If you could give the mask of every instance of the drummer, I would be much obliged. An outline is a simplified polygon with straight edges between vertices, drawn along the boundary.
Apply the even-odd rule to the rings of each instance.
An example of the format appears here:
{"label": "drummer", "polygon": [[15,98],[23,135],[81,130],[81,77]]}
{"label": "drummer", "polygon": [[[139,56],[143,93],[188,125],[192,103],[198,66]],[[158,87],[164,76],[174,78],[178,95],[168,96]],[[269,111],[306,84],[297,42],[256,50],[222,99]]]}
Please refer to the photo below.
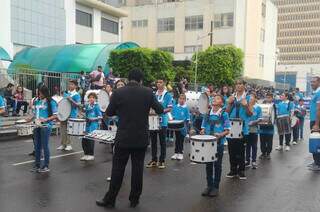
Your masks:
{"label": "drummer", "polygon": [[[289,94],[290,93],[286,92],[281,95],[281,101],[280,103],[276,105],[276,111],[277,117],[279,116],[286,115],[290,117],[291,117],[293,113],[294,107],[293,103],[289,101]],[[291,133],[288,133],[284,135],[279,135],[279,146],[275,148],[277,149],[275,150],[282,151],[283,149],[283,141],[285,136],[285,142],[286,148],[285,146],[285,151],[290,151]],[[286,126],[289,128],[291,128],[291,126]],[[291,124],[289,123],[288,123],[289,125]]]}
{"label": "drummer", "polygon": [[[99,120],[102,118],[102,114],[99,106],[97,102],[97,97],[96,93],[93,92],[88,95],[88,102],[85,106],[86,122],[86,133],[90,133],[94,131],[95,130],[99,129]],[[79,159],[82,161],[87,161],[94,160],[94,149],[95,141],[90,139],[84,138],[82,140],[82,147],[84,152],[84,156]]]}
{"label": "drummer", "polygon": [[[71,105],[71,112],[69,118],[77,118],[78,116],[78,109],[81,103],[81,97],[77,90],[76,91],[78,84],[76,80],[70,80],[69,83],[69,89],[68,91],[64,93],[64,98],[66,98],[70,101]],[[61,131],[61,146],[58,147],[57,150],[62,150],[71,151],[72,149],[70,136],[67,133],[67,121],[64,121],[60,123]]]}
{"label": "drummer", "polygon": [[[160,79],[158,80],[157,81],[157,89],[158,89],[155,95],[159,103],[161,103],[164,108],[164,112],[160,117],[160,123],[161,129],[157,131],[152,131],[150,132],[151,142],[152,160],[146,165],[147,168],[158,167],[159,169],[163,169],[166,168],[165,162],[166,154],[166,135],[168,123],[168,115],[167,113],[171,111],[172,107],[172,98],[171,94],[166,91],[165,86],[165,81],[164,79]],[[159,135],[160,147],[160,155],[159,160],[158,162],[157,151],[157,143],[158,137]]]}
{"label": "drummer", "polygon": [[248,141],[249,129],[249,118],[253,113],[254,98],[253,98],[246,94],[245,88],[246,82],[243,80],[236,80],[236,93],[229,97],[227,107],[226,105],[226,110],[229,114],[230,119],[235,118],[239,119],[243,122],[242,127],[243,138],[228,138],[228,145],[230,165],[230,171],[227,175],[228,178],[234,178],[238,176],[241,180],[247,179],[245,175],[245,145]]}
{"label": "drummer", "polygon": [[[259,133],[260,141],[260,146],[261,152],[262,154],[258,157],[261,159],[271,159],[270,153],[272,152],[273,141],[274,129],[274,123],[269,124],[271,125],[260,125]],[[268,93],[267,92],[266,97],[263,103],[266,104],[272,104],[273,107],[275,107],[273,101],[273,95],[272,93]],[[273,114],[272,114],[270,115],[275,115]]]}
{"label": "drummer", "polygon": [[190,113],[188,108],[186,104],[186,95],[184,94],[180,94],[179,96],[178,103],[174,105],[172,111],[172,115],[174,120],[180,120],[185,122],[185,124],[184,128],[179,131],[175,131],[176,138],[175,145],[175,154],[170,158],[173,160],[183,160],[183,148],[184,140],[188,130],[190,122]]}
{"label": "drummer", "polygon": [[[212,107],[208,115],[205,116],[202,123],[201,130],[200,134],[214,135],[217,139],[217,160],[214,162],[206,163],[207,187],[202,194],[202,196],[206,196],[213,197],[217,196],[219,192],[219,186],[221,178],[222,170],[222,163],[224,148],[224,144],[226,140],[225,136],[228,134],[231,127],[230,124],[228,113],[223,110],[224,100],[222,95],[216,95],[212,103]],[[213,167],[215,172],[213,179]]]}

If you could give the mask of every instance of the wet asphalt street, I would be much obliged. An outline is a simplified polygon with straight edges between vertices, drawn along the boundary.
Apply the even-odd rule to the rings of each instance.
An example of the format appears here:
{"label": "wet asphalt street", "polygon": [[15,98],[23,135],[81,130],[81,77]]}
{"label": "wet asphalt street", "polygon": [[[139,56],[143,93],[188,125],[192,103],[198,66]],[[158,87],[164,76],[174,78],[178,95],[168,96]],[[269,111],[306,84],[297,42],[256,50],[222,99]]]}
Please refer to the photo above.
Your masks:
{"label": "wet asphalt street", "polygon": [[[224,178],[229,169],[228,154],[224,154],[223,174],[219,197],[213,198],[205,198],[200,195],[206,185],[204,165],[190,165],[188,158],[181,162],[167,161],[168,166],[165,170],[145,169],[144,176],[144,187],[140,205],[135,209],[129,208],[128,196],[130,189],[130,164],[128,165],[122,188],[119,194],[116,206],[112,211],[175,212],[293,212],[320,212],[320,173],[315,173],[308,170],[305,166],[312,161],[311,156],[308,152],[308,144],[307,139],[292,148],[291,152],[281,152],[273,151],[271,161],[258,161],[259,166],[257,170],[248,169],[246,173],[248,179],[244,181]],[[59,137],[53,136],[51,140],[51,162],[50,167],[52,171],[48,174],[36,174],[29,171],[32,166],[32,158],[26,154],[32,150],[31,139],[4,141],[0,141],[0,212],[38,212],[42,211],[51,212],[99,212],[108,210],[95,206],[95,199],[102,197],[107,188],[106,177],[110,175],[112,154],[108,145],[96,144],[96,160],[92,162],[80,162],[81,150],[80,141],[74,140],[74,152],[59,152],[55,150],[59,143]],[[172,156],[173,148],[168,147],[168,158]],[[148,150],[146,162],[150,159],[150,151]],[[274,146],[278,143],[278,139],[275,135]],[[188,143],[184,152],[188,152]]]}

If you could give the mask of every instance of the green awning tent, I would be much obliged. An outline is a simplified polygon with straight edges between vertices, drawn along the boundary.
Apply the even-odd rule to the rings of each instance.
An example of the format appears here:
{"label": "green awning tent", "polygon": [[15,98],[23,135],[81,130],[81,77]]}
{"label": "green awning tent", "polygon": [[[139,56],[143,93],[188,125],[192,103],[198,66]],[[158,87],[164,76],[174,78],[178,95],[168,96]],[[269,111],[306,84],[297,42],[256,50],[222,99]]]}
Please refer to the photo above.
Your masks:
{"label": "green awning tent", "polygon": [[126,42],[122,43],[98,44],[77,44],[58,46],[54,46],[39,48],[26,48],[19,52],[15,55],[12,62],[9,67],[9,72],[14,72],[16,68],[21,67],[26,67],[41,72],[41,71],[48,72],[73,73],[77,73],[81,71],[89,72],[96,69],[98,65],[101,65],[106,73],[110,72],[109,71],[109,67],[107,63],[110,54],[112,50],[118,49],[122,49],[135,48],[139,47],[136,43],[130,42]]}
{"label": "green awning tent", "polygon": [[11,61],[11,59],[9,55],[4,49],[5,48],[0,47],[0,60],[9,61]]}

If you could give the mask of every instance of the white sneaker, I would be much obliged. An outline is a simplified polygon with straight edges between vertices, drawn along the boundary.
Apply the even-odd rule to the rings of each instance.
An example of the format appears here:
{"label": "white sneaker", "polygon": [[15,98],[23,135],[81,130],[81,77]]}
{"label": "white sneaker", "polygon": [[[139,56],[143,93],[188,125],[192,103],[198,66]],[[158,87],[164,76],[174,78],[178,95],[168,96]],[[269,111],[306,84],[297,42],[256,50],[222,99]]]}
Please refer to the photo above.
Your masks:
{"label": "white sneaker", "polygon": [[279,151],[283,150],[283,146],[280,145],[275,148],[275,149]]}
{"label": "white sneaker", "polygon": [[290,151],[290,146],[286,146],[285,149],[285,151]]}
{"label": "white sneaker", "polygon": [[87,155],[85,155],[81,157],[80,160],[81,161],[85,161],[87,159]]}
{"label": "white sneaker", "polygon": [[183,160],[183,154],[178,154],[177,159],[178,160]]}
{"label": "white sneaker", "polygon": [[171,160],[177,160],[178,156],[178,154],[174,154],[171,158]]}
{"label": "white sneaker", "polygon": [[67,145],[65,148],[66,151],[71,151],[72,150],[72,146],[71,145]]}
{"label": "white sneaker", "polygon": [[65,146],[63,145],[62,145],[58,147],[57,150],[65,150]]}
{"label": "white sneaker", "polygon": [[90,155],[87,156],[87,161],[93,161],[94,160],[94,156]]}
{"label": "white sneaker", "polygon": [[294,140],[292,144],[294,145],[297,145],[297,142],[295,141]]}

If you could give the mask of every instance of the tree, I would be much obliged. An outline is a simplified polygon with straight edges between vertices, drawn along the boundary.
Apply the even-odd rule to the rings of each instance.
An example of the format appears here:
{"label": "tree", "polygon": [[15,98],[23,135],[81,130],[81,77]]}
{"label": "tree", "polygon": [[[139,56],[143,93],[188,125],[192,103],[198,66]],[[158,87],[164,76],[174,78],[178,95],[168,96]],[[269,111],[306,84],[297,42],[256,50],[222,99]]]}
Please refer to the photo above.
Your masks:
{"label": "tree", "polygon": [[[210,47],[204,51],[198,52],[198,56],[197,78],[199,83],[212,83],[217,86],[221,86],[225,84],[233,84],[235,79],[241,76],[243,72],[243,62],[244,54],[242,50],[232,45],[226,46],[216,46]],[[195,74],[196,62],[196,56],[194,53],[192,60],[193,61],[192,66],[192,70]]]}
{"label": "tree", "polygon": [[163,78],[169,81],[173,80],[175,76],[175,72],[173,70],[172,63],[173,57],[170,53],[159,50],[153,50],[146,48],[135,48],[132,49],[115,50],[111,52],[108,63],[111,68],[113,69],[114,73],[118,74],[122,77],[127,78],[129,73],[132,68],[139,68],[143,71],[144,75],[144,83],[148,84],[154,81],[159,78]]}

